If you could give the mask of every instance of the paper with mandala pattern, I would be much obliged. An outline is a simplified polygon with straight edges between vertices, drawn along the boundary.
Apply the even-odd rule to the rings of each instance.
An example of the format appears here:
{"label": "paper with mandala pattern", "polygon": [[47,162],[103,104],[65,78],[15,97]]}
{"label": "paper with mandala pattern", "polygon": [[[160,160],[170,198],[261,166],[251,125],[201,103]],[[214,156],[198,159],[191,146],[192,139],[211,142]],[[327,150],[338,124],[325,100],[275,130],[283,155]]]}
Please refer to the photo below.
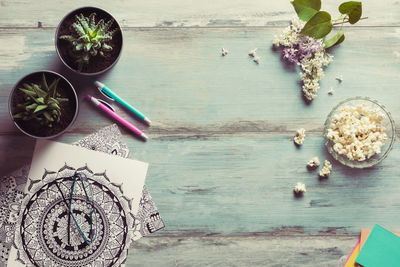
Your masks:
{"label": "paper with mandala pattern", "polygon": [[[18,250],[18,260],[28,266],[44,266],[48,267],[57,266],[119,266],[125,262],[127,255],[127,251],[135,233],[135,218],[131,211],[131,200],[124,195],[121,185],[116,185],[107,177],[106,173],[94,173],[87,165],[77,169],[66,165],[56,171],[46,170],[40,180],[28,180],[27,184],[28,192],[21,205],[21,215],[18,220],[14,242]],[[75,172],[86,175],[93,193],[93,204],[86,202],[85,189],[80,183],[76,183],[74,191],[71,197],[72,201],[71,211],[85,236],[89,235],[90,228],[88,211],[94,210],[93,218],[95,222],[96,238],[90,243],[85,242],[75,226],[67,224],[70,217],[64,197],[69,196]]]}
{"label": "paper with mandala pattern", "polygon": [[[9,252],[14,240],[15,227],[24,193],[23,194],[29,170],[29,166],[25,166],[7,176],[3,177],[0,184],[0,267],[5,266],[9,256]],[[117,155],[126,158],[129,156],[129,149],[123,141],[122,136],[117,126],[114,124],[104,128],[97,132],[88,136],[75,144],[89,149]],[[145,185],[142,197],[140,201],[138,213],[137,212],[135,222],[140,226],[135,228],[140,232],[133,239],[137,239],[164,228],[164,224],[154,203]]]}

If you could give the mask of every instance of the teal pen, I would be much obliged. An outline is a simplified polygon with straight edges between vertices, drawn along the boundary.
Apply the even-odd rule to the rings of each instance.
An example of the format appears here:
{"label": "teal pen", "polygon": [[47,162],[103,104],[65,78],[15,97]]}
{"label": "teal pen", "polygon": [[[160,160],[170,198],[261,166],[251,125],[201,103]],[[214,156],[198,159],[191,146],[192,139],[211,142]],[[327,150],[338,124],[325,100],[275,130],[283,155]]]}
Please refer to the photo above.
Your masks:
{"label": "teal pen", "polygon": [[104,84],[98,81],[95,81],[94,83],[101,93],[102,93],[107,97],[118,102],[137,116],[143,120],[149,125],[151,124],[151,122],[145,115],[135,108],[128,103],[119,96]]}

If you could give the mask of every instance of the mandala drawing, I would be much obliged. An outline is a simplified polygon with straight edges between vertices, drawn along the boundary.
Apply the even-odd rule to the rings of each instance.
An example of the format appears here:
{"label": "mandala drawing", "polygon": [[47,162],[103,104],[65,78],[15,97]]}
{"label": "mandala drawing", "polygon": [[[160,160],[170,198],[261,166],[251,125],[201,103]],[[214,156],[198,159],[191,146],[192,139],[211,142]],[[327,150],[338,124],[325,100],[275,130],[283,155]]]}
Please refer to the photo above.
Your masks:
{"label": "mandala drawing", "polygon": [[[134,236],[135,228],[137,224],[132,213],[130,200],[124,196],[121,187],[112,183],[105,173],[93,173],[87,166],[76,169],[66,165],[56,172],[46,171],[40,181],[28,181],[28,192],[22,202],[20,215],[15,234],[15,245],[18,250],[18,260],[29,266],[119,266],[125,262],[129,246]],[[91,189],[93,201],[89,204],[86,200],[85,190],[89,190],[77,181],[72,194],[71,189],[75,173],[84,174]],[[86,242],[82,237],[82,233],[87,237],[93,227],[96,236],[92,242]],[[71,201],[71,215],[70,215],[66,200]],[[72,215],[76,223],[70,223]],[[95,222],[94,227],[91,222]]]}
{"label": "mandala drawing", "polygon": [[[30,166],[27,165],[9,175],[2,177],[2,181],[0,184],[0,267],[6,266],[8,259],[10,250],[14,240],[14,236],[18,215],[20,211],[21,203],[24,198],[24,191]],[[113,124],[78,141],[75,145],[89,149],[103,152],[109,154],[114,154],[121,157],[127,158],[129,154],[129,150],[117,126]],[[142,197],[140,201],[138,213],[135,222],[136,224],[133,239],[136,240],[142,237],[164,228],[164,224],[154,203],[145,185]]]}
{"label": "mandala drawing", "polygon": [[122,140],[122,136],[117,126],[114,123],[113,125],[106,127],[101,130],[86,137],[76,143],[78,146],[93,150],[98,151],[104,152],[108,154],[112,154],[127,158],[129,154],[129,150],[126,144]]}
{"label": "mandala drawing", "polygon": [[14,231],[20,209],[21,202],[24,197],[24,192],[27,170],[23,168],[7,176],[1,177],[0,190],[0,267],[4,266],[8,259],[10,250],[14,240]]}

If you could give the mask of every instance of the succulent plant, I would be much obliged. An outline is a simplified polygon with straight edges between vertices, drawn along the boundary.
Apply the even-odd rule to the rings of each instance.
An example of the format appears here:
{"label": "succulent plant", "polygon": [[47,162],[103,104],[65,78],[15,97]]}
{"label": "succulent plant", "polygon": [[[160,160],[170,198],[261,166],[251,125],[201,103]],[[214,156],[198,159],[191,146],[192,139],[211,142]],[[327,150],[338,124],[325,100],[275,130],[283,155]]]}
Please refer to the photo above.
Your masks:
{"label": "succulent plant", "polygon": [[95,18],[97,13],[91,13],[87,18],[83,14],[75,15],[75,21],[72,26],[77,34],[77,38],[71,35],[63,35],[58,38],[71,42],[73,49],[73,55],[77,58],[76,62],[78,65],[78,71],[82,70],[84,64],[89,64],[90,57],[94,57],[98,55],[102,56],[113,49],[107,42],[112,40],[113,36],[120,28],[110,29],[114,21],[113,18],[106,22],[101,18],[96,25]]}
{"label": "succulent plant", "polygon": [[57,87],[59,82],[59,78],[55,79],[49,86],[46,80],[45,73],[42,76],[42,84],[40,85],[33,83],[24,83],[22,88],[17,88],[24,93],[24,103],[17,104],[16,109],[16,113],[12,115],[14,119],[20,119],[24,121],[35,120],[39,122],[42,125],[49,127],[53,127],[54,124],[60,122],[61,112],[60,104],[68,101],[68,98],[61,98],[59,93],[57,93]]}

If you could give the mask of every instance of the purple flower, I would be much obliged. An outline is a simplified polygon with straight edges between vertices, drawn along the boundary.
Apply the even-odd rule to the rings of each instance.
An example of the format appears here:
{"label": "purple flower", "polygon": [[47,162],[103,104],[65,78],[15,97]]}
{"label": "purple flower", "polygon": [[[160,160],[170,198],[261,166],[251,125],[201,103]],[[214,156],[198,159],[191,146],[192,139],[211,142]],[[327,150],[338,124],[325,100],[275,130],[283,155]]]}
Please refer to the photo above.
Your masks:
{"label": "purple flower", "polygon": [[300,64],[300,63],[303,58],[307,58],[312,56],[317,52],[321,51],[323,48],[321,42],[313,38],[308,37],[303,35],[300,39],[299,43],[283,48],[282,53],[284,58],[290,62],[293,63]]}
{"label": "purple flower", "polygon": [[282,52],[283,53],[283,57],[289,61],[289,62],[299,64],[300,61],[299,58],[298,50],[292,46],[290,47],[285,47]]}
{"label": "purple flower", "polygon": [[320,41],[316,40],[316,39],[305,36],[303,36],[298,44],[299,56],[300,60],[307,57],[311,56],[317,52],[321,51],[323,48]]}

